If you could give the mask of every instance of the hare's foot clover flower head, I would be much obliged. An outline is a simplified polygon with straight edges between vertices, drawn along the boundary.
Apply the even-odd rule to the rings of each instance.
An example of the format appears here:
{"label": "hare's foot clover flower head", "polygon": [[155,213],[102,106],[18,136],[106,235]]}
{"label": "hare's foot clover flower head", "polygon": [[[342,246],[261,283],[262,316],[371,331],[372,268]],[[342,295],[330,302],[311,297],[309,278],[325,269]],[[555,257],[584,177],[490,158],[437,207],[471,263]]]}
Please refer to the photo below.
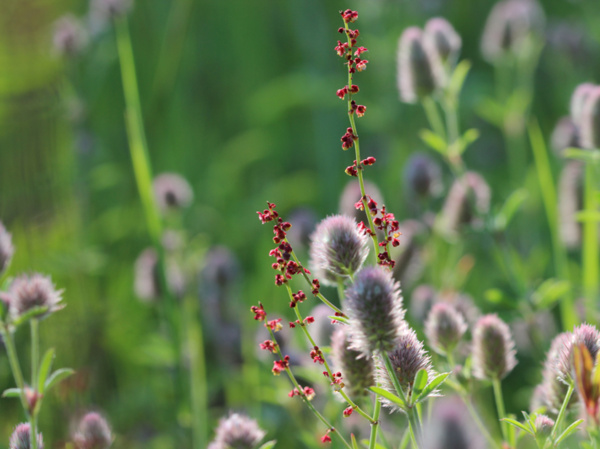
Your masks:
{"label": "hare's foot clover flower head", "polygon": [[433,306],[425,323],[425,333],[428,339],[430,346],[437,352],[442,355],[451,353],[460,341],[467,329],[467,325],[463,315],[456,310],[451,304],[445,303],[438,303]]}
{"label": "hare's foot clover flower head", "polygon": [[14,254],[14,247],[13,247],[11,234],[7,231],[1,221],[0,224],[0,276],[5,272],[9,265],[11,261]]}
{"label": "hare's foot clover flower head", "polygon": [[[433,376],[433,369],[430,358],[424,348],[422,343],[417,337],[416,333],[412,329],[408,329],[395,341],[395,346],[392,350],[387,352],[393,370],[393,374],[396,378],[400,386],[405,394],[411,391],[416,376],[419,371],[423,369],[427,371],[428,375],[428,381],[432,380]],[[385,366],[380,354],[376,356],[378,368],[376,372],[376,377],[379,384],[391,393],[396,394],[395,383]],[[400,410],[396,404],[385,399],[381,399],[383,404],[395,410]]]}
{"label": "hare's foot clover flower head", "polygon": [[[23,423],[16,426],[11,436],[9,444],[9,449],[31,449],[32,446],[31,441],[31,429],[29,423]],[[38,443],[37,445],[38,449],[44,449],[42,434],[38,433],[37,438]]]}
{"label": "hare's foot clover flower head", "polygon": [[175,173],[164,173],[155,177],[153,184],[154,193],[158,204],[163,213],[179,210],[186,208],[193,202],[193,192],[191,187],[187,181],[181,176]]}
{"label": "hare's foot clover flower head", "polygon": [[112,435],[111,430],[105,418],[97,412],[91,412],[84,415],[79,424],[73,439],[77,449],[108,449],[112,443]]}
{"label": "hare's foot clover flower head", "polygon": [[488,212],[490,204],[491,191],[485,180],[478,174],[474,172],[467,172],[461,179],[457,179],[452,186],[445,201],[441,214],[440,221],[441,229],[445,232],[451,234],[459,232],[463,225],[468,225],[474,226],[479,224],[478,216]]}
{"label": "hare's foot clover flower head", "polygon": [[341,371],[344,384],[346,390],[351,397],[367,396],[369,387],[375,385],[374,378],[374,366],[372,358],[360,358],[361,353],[355,350],[350,348],[350,337],[347,331],[343,329],[338,329],[333,333],[331,343],[332,355],[334,362],[334,366]]}
{"label": "hare's foot clover flower head", "polygon": [[325,219],[318,224],[311,238],[310,254],[313,266],[320,271],[329,271],[337,277],[346,277],[351,276],[360,269],[369,253],[368,238],[365,234],[359,232],[356,222],[352,218],[341,215],[335,215]]}
{"label": "hare's foot clover flower head", "polygon": [[[135,263],[134,270],[134,290],[137,297],[142,300],[147,302],[151,302],[159,298],[162,294],[159,273],[158,256],[154,248],[146,248],[138,257]],[[181,268],[170,258],[167,262],[167,267],[166,280],[170,291],[178,297],[182,295],[185,288],[185,280]]]}
{"label": "hare's foot clover flower head", "polygon": [[[543,380],[537,391],[537,399],[534,406],[546,406],[548,410],[554,413],[558,413],[568,389],[568,379],[570,379],[570,368],[569,358],[572,351],[573,334],[565,332],[556,336],[552,342],[544,363],[543,372]],[[569,406],[572,406],[576,401],[576,397],[572,396]]]}
{"label": "hare's foot clover flower head", "polygon": [[509,329],[508,325],[495,314],[481,316],[477,322],[473,331],[473,373],[476,378],[483,380],[500,380],[510,373],[517,363],[516,356],[515,345]]}
{"label": "hare's foot clover flower head", "polygon": [[221,419],[217,428],[215,438],[209,446],[209,449],[254,449],[264,437],[265,433],[258,425],[256,421],[242,414],[232,413],[227,417]]}
{"label": "hare's foot clover flower head", "polygon": [[404,320],[405,311],[402,307],[402,299],[399,283],[395,282],[390,271],[381,267],[365,267],[356,274],[353,284],[346,291],[345,312],[350,319],[351,348],[356,350],[368,357],[378,350],[389,352],[394,349],[397,340],[407,326]]}
{"label": "hare's foot clover flower head", "polygon": [[571,160],[566,163],[561,172],[559,180],[558,193],[559,223],[559,234],[562,241],[567,248],[572,249],[577,249],[581,244],[581,223],[577,219],[577,213],[583,209],[584,165],[583,161]]}
{"label": "hare's foot clover flower head", "polygon": [[409,159],[404,168],[403,177],[405,181],[406,190],[410,199],[433,197],[437,196],[442,191],[441,174],[441,169],[435,161],[425,153],[416,153]]}
{"label": "hare's foot clover flower head", "polygon": [[43,308],[46,310],[37,317],[41,319],[56,311],[60,310],[65,306],[61,304],[63,290],[57,290],[49,277],[35,272],[32,276],[22,275],[14,279],[10,285],[8,294],[9,300],[9,311],[13,321],[35,308]]}
{"label": "hare's foot clover flower head", "polygon": [[92,0],[91,9],[103,18],[106,19],[114,19],[124,15],[128,13],[132,6],[134,0]]}
{"label": "hare's foot clover flower head", "polygon": [[580,121],[581,144],[584,148],[591,149],[596,149],[600,148],[600,86],[595,86],[589,93],[585,100],[581,114]]}
{"label": "hare's foot clover flower head", "polygon": [[457,61],[462,45],[462,40],[450,23],[446,19],[439,17],[431,19],[425,24],[423,37],[425,45],[438,57],[443,64],[448,64],[452,66]]}
{"label": "hare's foot clover flower head", "polygon": [[581,120],[585,104],[587,100],[590,95],[594,90],[596,86],[591,83],[582,83],[575,88],[571,97],[570,102],[570,116],[574,125],[581,131]]}
{"label": "hare's foot clover flower head", "polygon": [[54,26],[53,45],[55,50],[58,55],[70,57],[78,55],[85,47],[88,41],[88,35],[80,20],[70,14],[68,14],[58,19]]}
{"label": "hare's foot clover flower head", "polygon": [[551,136],[551,146],[556,155],[562,157],[564,149],[576,147],[575,148],[580,147],[580,139],[578,126],[574,122],[572,118],[568,116],[561,117],[555,126],[555,127]]}

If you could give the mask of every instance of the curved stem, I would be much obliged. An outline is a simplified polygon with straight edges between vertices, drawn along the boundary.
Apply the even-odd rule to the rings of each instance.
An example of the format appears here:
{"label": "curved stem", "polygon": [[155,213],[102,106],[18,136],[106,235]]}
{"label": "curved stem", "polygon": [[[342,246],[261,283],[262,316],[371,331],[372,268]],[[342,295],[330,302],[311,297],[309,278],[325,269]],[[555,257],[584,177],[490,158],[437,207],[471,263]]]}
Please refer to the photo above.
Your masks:
{"label": "curved stem", "polygon": [[6,349],[10,367],[17,387],[20,391],[20,399],[25,414],[29,419],[28,407],[24,389],[25,385],[22,372],[16,352],[12,333],[5,328],[4,324],[0,323],[1,328],[0,331],[3,338],[5,347]]}
{"label": "curved stem", "polygon": [[566,414],[567,408],[572,396],[574,389],[574,385],[572,382],[569,386],[556,420],[552,430],[551,437],[553,441],[555,439],[560,425]]}
{"label": "curved stem", "polygon": [[431,96],[428,96],[422,99],[422,104],[427,118],[430,125],[435,133],[446,141],[446,133],[444,127],[444,125],[436,105],[435,102]]}
{"label": "curved stem", "polygon": [[[504,402],[502,394],[501,383],[499,379],[496,378],[492,380],[492,384],[498,416],[499,421],[500,420],[506,417]],[[508,438],[507,425],[504,421],[500,421],[501,430],[504,442],[508,442]]]}
{"label": "curved stem", "polygon": [[379,418],[382,405],[378,395],[375,395],[375,402],[374,407],[373,422],[371,426],[371,430],[369,442],[369,449],[375,449],[377,439],[377,435],[379,426]]}

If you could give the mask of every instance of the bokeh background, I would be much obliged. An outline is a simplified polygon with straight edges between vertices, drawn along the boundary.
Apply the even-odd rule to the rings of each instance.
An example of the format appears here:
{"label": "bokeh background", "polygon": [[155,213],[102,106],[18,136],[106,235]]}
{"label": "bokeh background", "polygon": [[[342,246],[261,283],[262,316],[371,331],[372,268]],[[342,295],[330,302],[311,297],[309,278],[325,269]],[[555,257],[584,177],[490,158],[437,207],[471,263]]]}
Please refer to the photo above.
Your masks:
{"label": "bokeh background", "polygon": [[[309,208],[317,219],[338,211],[340,195],[349,179],[343,172],[354,156],[341,150],[339,139],[348,125],[344,105],[334,94],[345,82],[345,70],[333,49],[341,22],[338,11],[349,8],[358,10],[362,45],[368,47],[369,69],[359,74],[360,102],[369,108],[359,123],[363,155],[376,156],[378,163],[366,175],[381,188],[387,206],[400,219],[415,218],[419,208],[408,195],[403,171],[408,158],[417,151],[427,151],[416,132],[427,125],[421,107],[400,103],[396,86],[396,46],[401,30],[440,15],[449,19],[463,39],[462,57],[473,62],[461,99],[461,129],[479,128],[481,136],[465,154],[466,166],[481,173],[492,188],[492,209],[500,206],[516,186],[510,184],[502,134],[480,116],[483,101],[494,94],[492,67],[480,57],[480,36],[493,2],[422,0],[213,2],[201,0],[137,0],[129,16],[144,119],[154,173],[178,172],[190,182],[196,198],[181,220],[197,256],[190,267],[206,267],[191,278],[206,318],[218,304],[225,322],[215,326],[205,322],[205,340],[208,357],[209,426],[230,409],[250,413],[282,447],[307,447],[319,439],[311,417],[287,397],[288,380],[271,376],[269,360],[256,359],[256,333],[259,329],[248,308],[262,300],[275,313],[289,314],[286,296],[274,286],[268,255],[272,232],[258,222],[256,212],[271,200],[286,217],[299,207]],[[89,4],[74,0],[4,0],[0,6],[0,218],[13,235],[17,252],[10,272],[38,271],[50,274],[65,293],[66,308],[42,324],[42,347],[57,347],[56,366],[72,366],[78,372],[47,398],[40,423],[49,447],[65,447],[73,415],[91,407],[105,412],[115,429],[115,448],[165,448],[185,441],[190,411],[177,402],[160,360],[161,345],[153,340],[159,324],[155,308],[136,299],[133,287],[134,261],[150,243],[132,169],[125,126],[123,93],[113,27],[86,22],[91,34],[87,47],[75,58],[59,57],[51,46],[55,20],[67,12],[85,18]],[[546,42],[535,77],[532,112],[548,140],[558,118],[567,114],[570,95],[578,82],[597,81],[600,68],[600,6],[596,1],[544,1],[547,19]],[[517,293],[489,256],[486,240],[475,234],[464,243],[474,267],[461,286],[483,309],[518,314],[516,306],[489,303],[490,289],[497,289],[514,301],[524,300],[543,279],[552,275],[550,240],[535,168],[530,163],[520,184],[529,194],[504,243],[517,254],[525,287]],[[507,390],[509,411],[526,409],[549,341],[524,354]],[[225,288],[215,293],[206,252],[218,245],[229,249],[237,261],[224,267]],[[0,401],[0,447],[6,447],[12,427],[21,419],[18,400]],[[7,360],[0,352],[0,389],[12,387]],[[551,162],[556,177],[564,163],[552,153]],[[570,254],[571,271],[577,276],[579,255]],[[446,193],[452,176],[446,169],[442,175]],[[21,348],[27,350],[24,331],[16,336]],[[405,286],[405,300],[410,301],[411,286]],[[526,145],[526,161],[532,162],[531,149]],[[436,211],[444,198],[436,199],[432,206]]]}

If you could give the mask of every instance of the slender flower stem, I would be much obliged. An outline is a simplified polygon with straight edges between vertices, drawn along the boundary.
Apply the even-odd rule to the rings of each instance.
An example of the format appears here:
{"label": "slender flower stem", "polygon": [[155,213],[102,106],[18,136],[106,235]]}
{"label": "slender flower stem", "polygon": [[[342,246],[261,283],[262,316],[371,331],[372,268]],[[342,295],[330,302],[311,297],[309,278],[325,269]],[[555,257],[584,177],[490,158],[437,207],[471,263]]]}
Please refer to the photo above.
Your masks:
{"label": "slender flower stem", "polygon": [[460,394],[468,410],[480,431],[488,441],[491,445],[497,449],[500,449],[500,446],[497,441],[495,441],[482,421],[481,422],[480,416],[473,406],[469,398],[465,395]]}
{"label": "slender flower stem", "polygon": [[[504,403],[501,386],[501,381],[496,378],[492,380],[493,389],[498,416],[499,421],[507,416],[506,415]],[[502,435],[505,442],[508,442],[507,422],[501,421],[500,423]]]}
{"label": "slender flower stem", "polygon": [[[596,311],[596,305],[600,282],[598,274],[600,271],[599,263],[598,232],[598,222],[596,217],[590,216],[584,221],[583,226],[582,260],[583,272],[583,285],[585,297],[585,307],[587,319],[591,319],[594,315]],[[591,163],[585,163],[584,198],[585,211],[591,215],[595,214],[597,210],[596,192],[594,178],[595,165]]]}
{"label": "slender flower stem", "polygon": [[345,297],[345,291],[344,284],[343,280],[339,279],[337,283],[337,288],[338,296],[340,303],[341,304],[342,304]]}
{"label": "slender flower stem", "polygon": [[439,112],[435,102],[431,96],[428,96],[422,99],[422,104],[426,115],[428,120],[431,125],[434,132],[445,140],[446,136],[445,128]]}
{"label": "slender flower stem", "polygon": [[377,439],[377,435],[379,427],[379,418],[382,405],[379,399],[379,395],[375,395],[374,401],[375,401],[374,407],[373,422],[371,426],[371,430],[369,442],[369,449],[375,449]]}
{"label": "slender flower stem", "polygon": [[412,444],[414,449],[419,449],[418,440],[422,438],[420,426],[418,422],[418,418],[413,407],[409,407],[407,411],[408,418],[409,422],[409,427]]}
{"label": "slender flower stem", "polygon": [[567,408],[572,396],[574,389],[574,384],[570,383],[556,420],[552,430],[551,436],[552,440],[554,440],[560,427],[560,425],[566,414]]}
{"label": "slender flower stem", "polygon": [[39,363],[39,320],[35,318],[30,320],[31,342],[31,373],[32,371],[31,384],[32,388],[37,388],[38,369]]}
{"label": "slender flower stem", "polygon": [[11,370],[17,387],[20,391],[20,398],[23,409],[27,417],[29,417],[28,407],[24,389],[25,384],[24,379],[16,352],[12,333],[7,329],[4,324],[0,323],[1,328],[0,330],[6,349]]}

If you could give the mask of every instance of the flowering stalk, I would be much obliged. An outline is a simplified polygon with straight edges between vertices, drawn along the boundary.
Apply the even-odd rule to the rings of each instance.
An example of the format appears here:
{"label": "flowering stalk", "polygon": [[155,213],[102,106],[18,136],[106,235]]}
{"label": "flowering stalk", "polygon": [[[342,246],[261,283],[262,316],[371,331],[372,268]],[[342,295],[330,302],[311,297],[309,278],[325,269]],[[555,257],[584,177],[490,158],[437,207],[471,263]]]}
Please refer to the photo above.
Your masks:
{"label": "flowering stalk", "polygon": [[502,419],[506,417],[504,402],[502,393],[501,382],[498,378],[493,378],[492,383],[494,394],[498,417],[500,421],[501,430],[503,438],[503,441],[508,442],[508,424]]}
{"label": "flowering stalk", "polygon": [[595,181],[595,173],[596,167],[594,163],[589,162],[585,164],[584,189],[584,209],[586,213],[590,215],[583,223],[582,261],[583,273],[583,286],[586,302],[586,317],[590,317],[594,316],[596,309],[596,304],[600,281],[598,274],[600,271],[599,261],[598,236],[598,219],[592,214],[596,214],[598,209],[596,198],[597,195]]}

